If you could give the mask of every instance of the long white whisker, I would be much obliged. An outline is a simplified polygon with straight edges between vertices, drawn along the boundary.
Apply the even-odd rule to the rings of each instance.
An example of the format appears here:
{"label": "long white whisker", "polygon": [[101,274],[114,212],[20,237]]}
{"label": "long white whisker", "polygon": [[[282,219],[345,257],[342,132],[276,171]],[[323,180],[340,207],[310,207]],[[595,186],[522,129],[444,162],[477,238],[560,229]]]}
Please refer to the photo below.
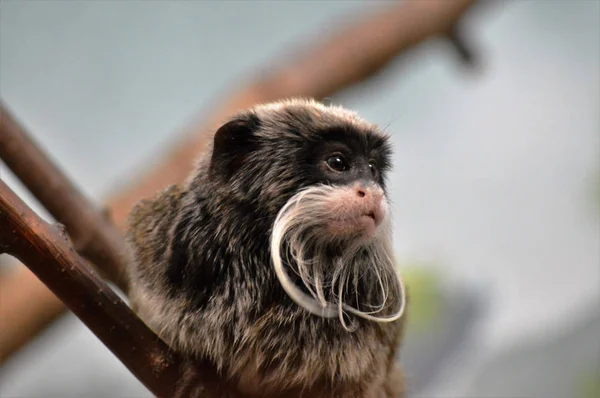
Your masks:
{"label": "long white whisker", "polygon": [[[365,246],[358,241],[344,248],[342,256],[333,258],[324,249],[323,243],[328,241],[320,235],[319,228],[328,216],[326,202],[336,188],[322,185],[312,187],[302,191],[289,200],[280,211],[273,226],[270,245],[273,267],[281,285],[288,295],[299,305],[315,315],[327,318],[338,317],[345,330],[353,330],[344,317],[349,314],[376,322],[391,322],[401,318],[405,307],[405,290],[403,281],[397,269],[386,222],[385,231],[377,234]],[[343,295],[347,290],[351,276],[353,280],[354,296],[357,306],[371,307],[374,311],[363,311],[344,302],[348,298]],[[281,249],[286,248],[283,256],[309,293],[305,293],[293,282],[283,265]],[[374,282],[376,286],[364,285],[367,293],[365,299],[380,298],[380,303],[362,303],[359,294],[361,283],[369,284]],[[392,297],[398,308],[390,314],[380,315]],[[329,300],[325,293],[326,288],[331,290],[331,296]]]}

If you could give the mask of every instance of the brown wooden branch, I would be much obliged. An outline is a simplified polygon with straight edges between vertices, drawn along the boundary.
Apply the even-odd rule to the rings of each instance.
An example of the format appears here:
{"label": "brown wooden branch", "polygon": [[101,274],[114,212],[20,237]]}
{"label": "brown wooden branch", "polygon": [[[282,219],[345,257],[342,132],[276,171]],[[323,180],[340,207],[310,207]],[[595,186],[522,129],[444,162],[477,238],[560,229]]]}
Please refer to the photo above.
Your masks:
{"label": "brown wooden branch", "polygon": [[124,258],[125,251],[121,234],[95,205],[83,195],[55,164],[38,146],[10,112],[4,104],[0,103],[0,157],[15,174],[44,206],[56,220],[65,226],[77,252],[88,259],[98,267],[97,269],[126,292],[127,286],[123,271],[125,267]]}
{"label": "brown wooden branch", "polygon": [[146,326],[86,262],[75,252],[62,228],[45,222],[17,197],[4,182],[0,180],[0,253],[8,253],[21,261],[47,285],[125,365],[150,391],[161,397],[170,397],[173,393],[179,370],[178,358],[171,352],[167,345]]}
{"label": "brown wooden branch", "polygon": [[[315,44],[297,56],[289,57],[278,69],[266,71],[267,76],[260,75],[250,84],[212,111],[207,123],[199,123],[191,127],[190,136],[185,137],[165,155],[163,161],[145,174],[140,181],[117,194],[109,202],[108,209],[118,228],[123,229],[129,211],[137,201],[152,194],[170,184],[182,181],[189,172],[194,159],[211,137],[210,132],[226,117],[242,109],[258,103],[294,96],[314,97],[321,99],[375,75],[401,53],[430,38],[448,36],[464,14],[478,0],[404,0],[357,21],[351,23],[334,33],[328,39],[315,38]],[[87,227],[100,226],[99,231],[107,231],[105,221],[86,199],[76,195],[67,202],[61,196],[73,186],[66,180],[55,180],[57,170],[48,159],[37,161],[44,155],[39,151],[21,151],[13,149],[11,153],[14,161],[9,166],[60,222],[64,223],[78,246],[95,265],[114,264],[114,269],[104,269],[112,280],[119,280],[119,255],[107,259],[101,256],[117,253],[119,244],[113,241],[112,232],[98,240],[75,228],[71,217],[74,202],[82,205],[92,214]],[[23,308],[51,306],[51,292],[47,291],[39,297],[45,297],[44,301],[16,302],[12,313],[24,313]],[[21,287],[24,292],[37,289],[41,292],[39,281],[28,271],[17,275]],[[47,182],[58,182],[64,189],[55,189],[44,187],[44,179],[35,176],[47,175]],[[15,347],[4,348],[8,339],[0,341],[0,352],[14,352]],[[7,126],[11,126],[12,131],[22,131],[11,117]],[[4,122],[2,122],[0,149],[4,146]],[[115,243],[112,249],[104,250],[105,243]],[[0,315],[10,325],[10,320],[3,311]],[[34,155],[35,159],[24,159],[24,154]],[[31,320],[41,330],[44,324]],[[38,195],[38,189],[52,194]],[[88,241],[94,246],[86,246]],[[106,261],[97,261],[101,257]],[[59,215],[66,210],[67,214]]]}

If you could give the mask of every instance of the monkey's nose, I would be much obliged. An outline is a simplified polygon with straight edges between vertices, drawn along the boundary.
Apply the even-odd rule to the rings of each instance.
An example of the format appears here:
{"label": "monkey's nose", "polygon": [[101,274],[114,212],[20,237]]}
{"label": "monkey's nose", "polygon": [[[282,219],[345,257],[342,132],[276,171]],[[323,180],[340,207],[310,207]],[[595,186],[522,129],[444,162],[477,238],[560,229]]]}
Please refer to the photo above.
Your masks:
{"label": "monkey's nose", "polygon": [[383,195],[380,188],[374,187],[366,187],[358,184],[355,188],[356,195],[360,198],[367,200],[373,200],[374,202],[378,202],[382,199]]}

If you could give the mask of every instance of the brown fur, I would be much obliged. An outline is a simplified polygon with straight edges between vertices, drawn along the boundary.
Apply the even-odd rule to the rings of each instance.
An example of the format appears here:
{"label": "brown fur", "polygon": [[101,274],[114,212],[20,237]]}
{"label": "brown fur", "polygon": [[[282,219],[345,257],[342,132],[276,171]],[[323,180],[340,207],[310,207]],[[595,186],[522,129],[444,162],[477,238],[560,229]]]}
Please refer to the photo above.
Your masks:
{"label": "brown fur", "polygon": [[[172,347],[188,359],[177,393],[178,397],[311,397],[386,398],[403,396],[404,380],[396,360],[403,329],[403,319],[386,324],[359,319],[357,330],[350,332],[341,326],[338,318],[322,318],[309,313],[292,302],[281,288],[271,268],[267,241],[276,213],[298,188],[313,184],[311,174],[303,181],[294,162],[280,165],[275,160],[295,159],[310,134],[318,138],[329,128],[343,128],[360,135],[361,145],[381,145],[387,157],[387,139],[374,127],[347,110],[325,106],[311,101],[295,100],[257,107],[231,119],[236,124],[223,126],[216,136],[243,141],[243,145],[217,142],[201,160],[196,171],[185,184],[170,187],[137,205],[131,215],[128,236],[135,260],[129,271],[132,286],[130,296],[133,307],[147,324]],[[293,132],[299,130],[306,137],[295,137]],[[198,384],[207,378],[215,383]],[[384,179],[376,181],[384,187]]]}

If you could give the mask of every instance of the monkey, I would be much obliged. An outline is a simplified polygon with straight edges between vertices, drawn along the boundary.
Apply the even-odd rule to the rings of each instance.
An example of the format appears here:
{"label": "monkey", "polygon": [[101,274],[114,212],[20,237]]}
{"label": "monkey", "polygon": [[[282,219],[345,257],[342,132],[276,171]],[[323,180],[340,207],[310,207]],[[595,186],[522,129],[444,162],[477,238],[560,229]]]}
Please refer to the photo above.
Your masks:
{"label": "monkey", "polygon": [[388,134],[342,106],[326,105],[313,99],[294,98],[254,106],[234,115],[215,131],[213,139],[186,180],[139,202],[130,213],[126,237],[133,259],[128,270],[130,304],[142,320],[189,363],[200,365],[214,383],[195,386],[193,370],[178,387],[178,397],[270,397],[377,398],[405,396],[404,377],[397,359],[404,326],[405,291],[392,248],[390,208],[385,177],[391,166],[392,148]]}

